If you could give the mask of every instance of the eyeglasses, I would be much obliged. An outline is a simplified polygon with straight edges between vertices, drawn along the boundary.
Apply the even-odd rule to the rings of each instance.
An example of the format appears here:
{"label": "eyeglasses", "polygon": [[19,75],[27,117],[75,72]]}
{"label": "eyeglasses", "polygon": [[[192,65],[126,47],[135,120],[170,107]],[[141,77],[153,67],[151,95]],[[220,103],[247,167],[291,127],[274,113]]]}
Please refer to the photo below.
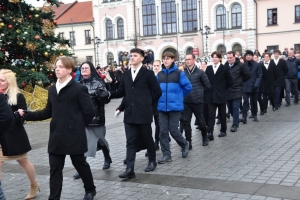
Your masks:
{"label": "eyeglasses", "polygon": [[89,69],[89,67],[81,67],[81,71],[88,71]]}

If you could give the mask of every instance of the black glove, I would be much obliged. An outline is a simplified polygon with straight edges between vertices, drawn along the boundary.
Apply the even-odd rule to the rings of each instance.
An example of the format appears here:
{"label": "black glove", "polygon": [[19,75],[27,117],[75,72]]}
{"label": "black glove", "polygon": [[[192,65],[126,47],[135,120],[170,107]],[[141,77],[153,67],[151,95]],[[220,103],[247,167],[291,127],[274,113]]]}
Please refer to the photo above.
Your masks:
{"label": "black glove", "polygon": [[99,98],[103,98],[104,99],[109,97],[110,95],[111,94],[107,91],[100,89],[99,89],[95,91],[95,95]]}

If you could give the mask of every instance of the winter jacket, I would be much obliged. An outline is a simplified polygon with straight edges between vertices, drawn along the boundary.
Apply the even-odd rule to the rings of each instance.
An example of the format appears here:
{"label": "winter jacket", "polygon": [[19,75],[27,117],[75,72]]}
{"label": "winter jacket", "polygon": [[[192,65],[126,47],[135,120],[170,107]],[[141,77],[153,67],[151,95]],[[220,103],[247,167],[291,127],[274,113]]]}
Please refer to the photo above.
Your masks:
{"label": "winter jacket", "polygon": [[231,68],[228,62],[225,63],[225,66],[227,66],[230,72],[233,82],[232,86],[227,90],[227,100],[240,99],[242,98],[243,86],[244,82],[250,79],[251,77],[250,73],[246,66],[237,59],[236,59],[232,67]]}
{"label": "winter jacket", "polygon": [[[8,130],[12,125],[14,120],[14,116],[8,104],[5,96],[0,89],[0,136]],[[1,144],[1,140],[0,142]]]}
{"label": "winter jacket", "polygon": [[243,92],[246,93],[258,93],[262,77],[262,69],[259,63],[255,62],[256,61],[252,61],[248,62],[248,60],[245,64],[249,71],[252,77],[245,82],[244,83],[243,88]]}
{"label": "winter jacket", "polygon": [[168,70],[163,64],[162,67],[162,71],[159,72],[156,77],[157,77],[158,82],[162,91],[162,94],[158,102],[158,111],[164,112],[179,111],[183,110],[184,108],[183,102],[184,98],[184,97],[192,91],[192,86],[190,82],[187,78],[184,72],[180,71],[174,62]]}
{"label": "winter jacket", "polygon": [[298,71],[298,66],[300,66],[300,60],[296,59],[296,57],[291,58],[293,59],[288,58],[286,61],[287,67],[288,67],[288,71],[286,75],[286,78],[289,79],[298,79],[298,75],[297,77]]}
{"label": "winter jacket", "polygon": [[186,76],[189,80],[191,84],[193,89],[189,94],[184,97],[184,103],[189,103],[196,104],[203,103],[204,101],[204,90],[211,88],[211,86],[207,76],[205,72],[197,67],[195,64],[191,71],[187,68],[184,71]]}

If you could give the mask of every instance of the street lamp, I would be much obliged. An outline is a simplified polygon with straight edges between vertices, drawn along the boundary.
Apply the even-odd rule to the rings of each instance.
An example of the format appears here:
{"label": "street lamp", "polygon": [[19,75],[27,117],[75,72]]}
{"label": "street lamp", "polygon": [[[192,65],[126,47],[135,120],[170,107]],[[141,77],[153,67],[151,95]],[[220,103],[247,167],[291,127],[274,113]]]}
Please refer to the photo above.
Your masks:
{"label": "street lamp", "polygon": [[206,24],[205,26],[204,29],[205,27],[205,32],[204,33],[206,36],[206,57],[208,54],[208,50],[207,43],[208,35],[210,31],[210,26],[209,28]]}
{"label": "street lamp", "polygon": [[101,44],[101,39],[96,36],[94,39],[91,39],[92,43],[94,43],[94,50],[96,47],[96,58],[97,58],[96,62],[97,64],[96,65],[100,64],[99,63],[99,53],[98,53],[100,42]]}

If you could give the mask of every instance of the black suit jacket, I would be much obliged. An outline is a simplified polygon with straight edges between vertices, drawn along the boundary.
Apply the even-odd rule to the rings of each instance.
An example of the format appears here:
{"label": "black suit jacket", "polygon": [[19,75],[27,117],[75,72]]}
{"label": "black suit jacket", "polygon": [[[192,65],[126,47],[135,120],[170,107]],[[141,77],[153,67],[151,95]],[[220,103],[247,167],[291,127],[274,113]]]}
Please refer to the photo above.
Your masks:
{"label": "black suit jacket", "polygon": [[57,94],[56,86],[54,85],[50,87],[48,94],[48,100],[46,108],[44,110],[36,112],[29,112],[25,117],[26,120],[31,120],[35,121],[40,120],[44,120],[52,117],[50,124],[50,133],[48,147],[48,153],[67,155],[73,155],[84,154],[88,150],[87,145],[87,140],[85,131],[85,127],[91,122],[94,116],[94,106],[90,98],[87,87],[78,83],[73,80],[71,80],[65,87],[60,90],[59,94]]}
{"label": "black suit jacket", "polygon": [[243,88],[243,92],[246,93],[258,93],[262,77],[262,68],[259,63],[255,62],[256,61],[252,61],[250,62],[245,62],[245,64],[248,68],[251,75],[251,78],[245,82],[244,83]]}
{"label": "black suit jacket", "polygon": [[286,63],[285,60],[281,59],[280,58],[277,64],[277,66],[275,63],[278,72],[278,76],[276,80],[275,81],[275,86],[278,87],[284,87],[285,85],[285,77],[288,71],[288,68]]}
{"label": "black suit jacket", "polygon": [[211,85],[211,89],[206,90],[204,96],[204,102],[207,104],[217,103],[218,104],[225,104],[226,102],[226,95],[227,89],[231,87],[233,83],[233,81],[230,73],[228,67],[224,66],[226,65],[221,64],[218,69],[215,75],[214,73],[213,66],[208,66],[205,72],[206,72],[208,78]]}
{"label": "black suit jacket", "polygon": [[[12,125],[14,120],[14,116],[12,112],[11,111],[10,107],[8,106],[6,98],[3,93],[0,92],[0,135],[4,134]],[[0,142],[1,144],[1,140]]]}
{"label": "black suit jacket", "polygon": [[141,124],[147,124],[152,122],[153,116],[153,106],[156,104],[162,93],[159,85],[153,72],[153,71],[148,70],[144,67],[141,67],[134,81],[132,80],[131,71],[132,70],[128,70],[124,72],[122,81],[121,82],[118,91],[112,92],[110,98],[120,98],[126,96],[124,100],[124,123]]}
{"label": "black suit jacket", "polygon": [[262,67],[263,75],[263,80],[262,78],[264,88],[263,91],[263,93],[275,93],[275,80],[277,79],[278,75],[278,73],[275,62],[272,60],[270,60],[269,62],[268,70],[265,66],[263,62],[261,66]]}

